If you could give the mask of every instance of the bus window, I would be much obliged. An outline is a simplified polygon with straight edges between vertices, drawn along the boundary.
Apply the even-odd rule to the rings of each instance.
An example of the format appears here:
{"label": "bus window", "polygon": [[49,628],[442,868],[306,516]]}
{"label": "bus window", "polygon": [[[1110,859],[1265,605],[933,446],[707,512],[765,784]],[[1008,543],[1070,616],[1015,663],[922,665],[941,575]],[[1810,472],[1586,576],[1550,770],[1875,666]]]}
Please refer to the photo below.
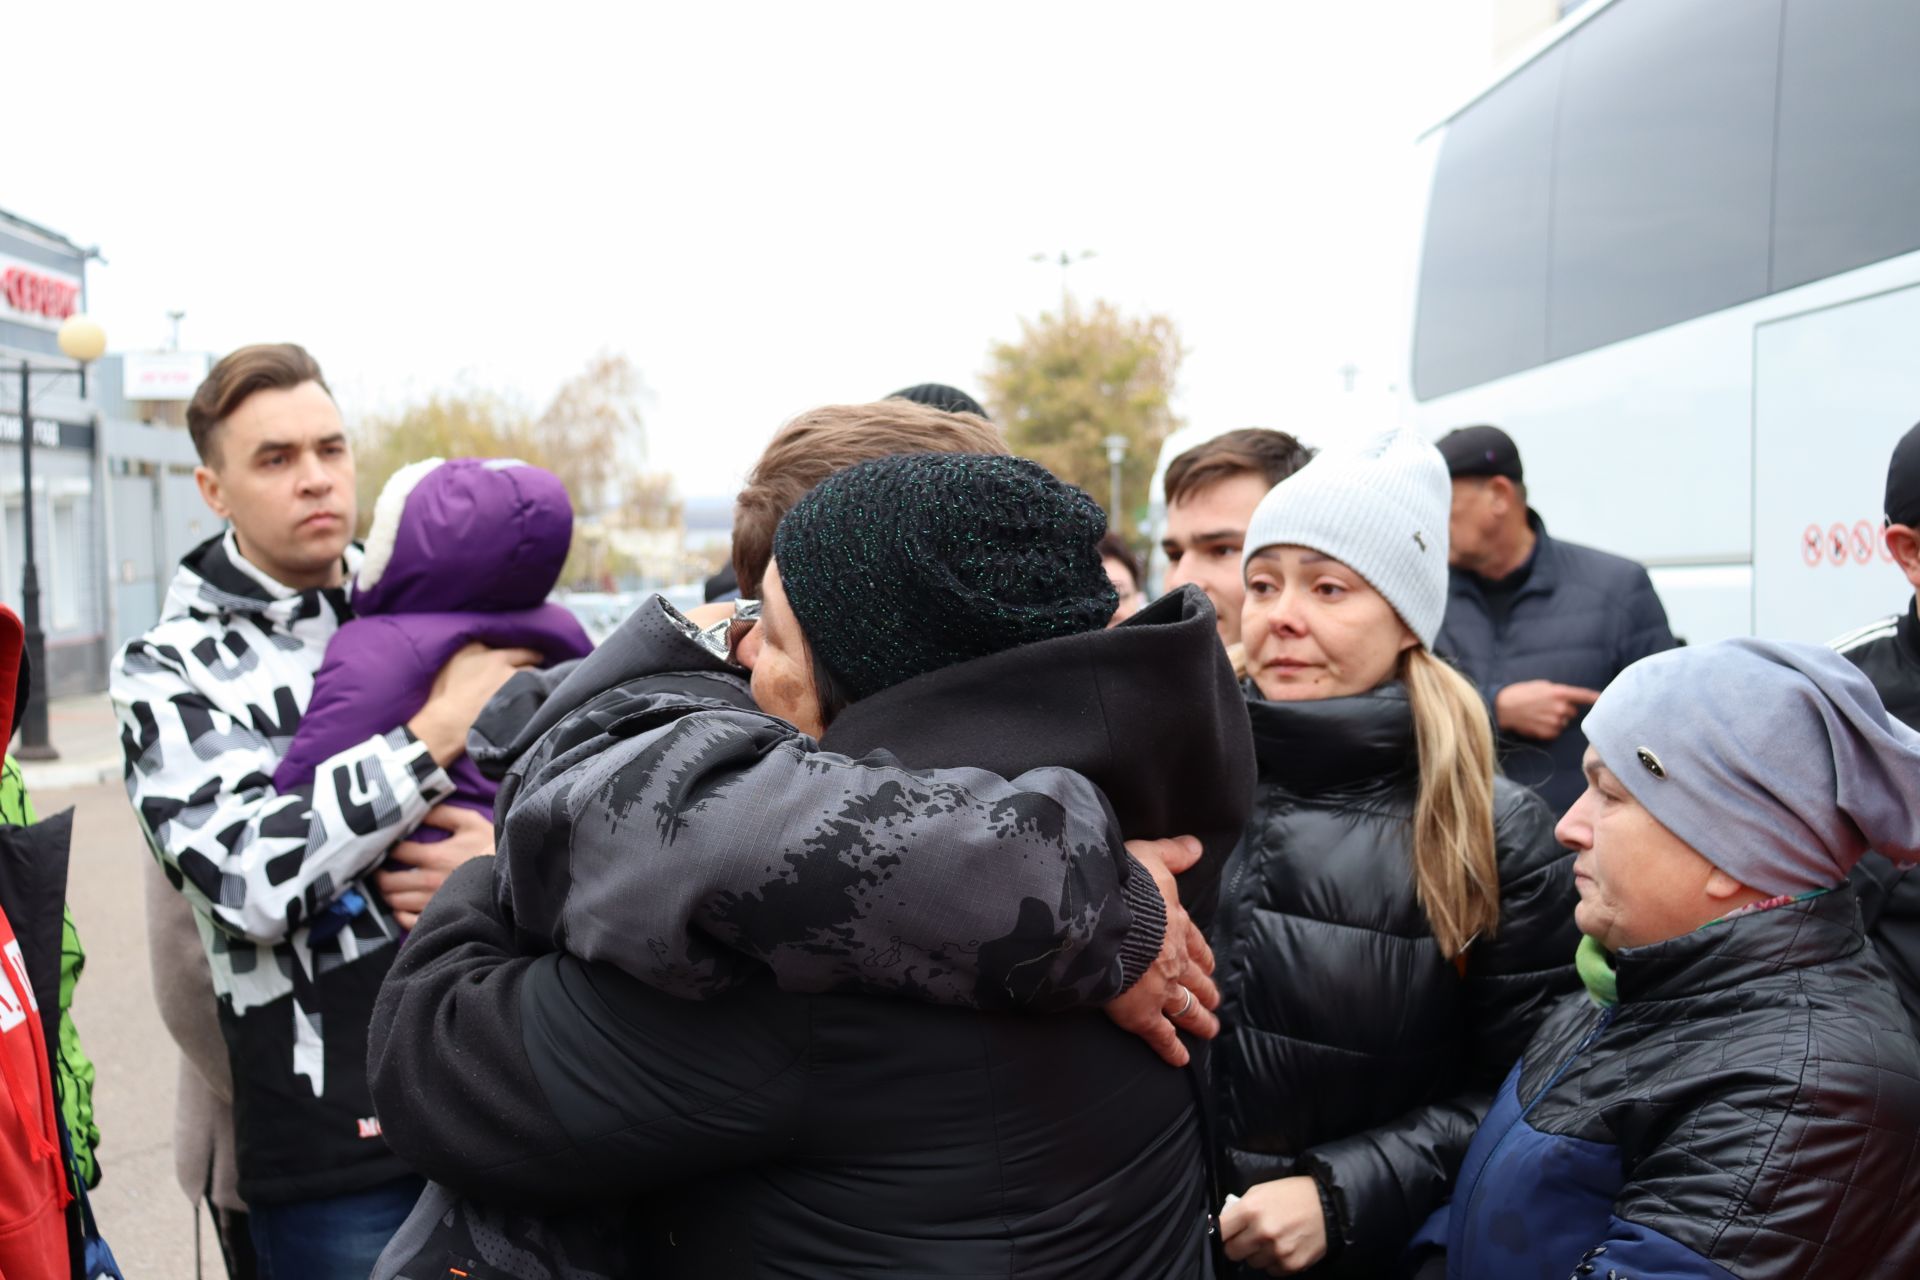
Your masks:
{"label": "bus window", "polygon": [[1555,156],[1548,357],[1559,359],[1759,297],[1767,293],[1768,245],[1772,173],[1772,139],[1781,0],[1645,0],[1616,4],[1579,30],[1569,44]]}
{"label": "bus window", "polygon": [[1781,69],[1773,289],[1789,288],[1920,248],[1920,164],[1915,163],[1920,137],[1920,78],[1911,64],[1920,48],[1920,7],[1911,0],[1789,0]]}
{"label": "bus window", "polygon": [[1455,122],[1445,135],[1435,173],[1422,257],[1413,369],[1415,392],[1422,400],[1541,364],[1547,359],[1545,328],[1553,118],[1563,54],[1557,49],[1530,64]]}

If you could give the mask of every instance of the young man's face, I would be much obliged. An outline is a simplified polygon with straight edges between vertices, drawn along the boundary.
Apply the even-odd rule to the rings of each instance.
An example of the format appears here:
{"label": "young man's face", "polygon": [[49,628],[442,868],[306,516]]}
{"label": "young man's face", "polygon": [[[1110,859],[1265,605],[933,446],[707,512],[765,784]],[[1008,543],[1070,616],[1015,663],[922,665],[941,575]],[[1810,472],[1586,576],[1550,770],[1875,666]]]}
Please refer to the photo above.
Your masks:
{"label": "young man's face", "polygon": [[354,463],[341,418],[332,398],[318,383],[310,381],[288,389],[261,390],[248,397],[213,434],[210,465],[198,467],[195,478],[210,509],[232,523],[243,556],[274,579],[296,589],[337,585],[342,575],[341,559],[356,522]]}
{"label": "young man's face", "polygon": [[1169,506],[1163,548],[1171,564],[1167,584],[1168,591],[1190,582],[1201,586],[1218,614],[1218,630],[1223,643],[1230,646],[1240,640],[1242,602],[1244,598],[1241,558],[1246,532],[1255,509],[1271,487],[1260,474],[1243,472],[1185,496],[1181,501]]}

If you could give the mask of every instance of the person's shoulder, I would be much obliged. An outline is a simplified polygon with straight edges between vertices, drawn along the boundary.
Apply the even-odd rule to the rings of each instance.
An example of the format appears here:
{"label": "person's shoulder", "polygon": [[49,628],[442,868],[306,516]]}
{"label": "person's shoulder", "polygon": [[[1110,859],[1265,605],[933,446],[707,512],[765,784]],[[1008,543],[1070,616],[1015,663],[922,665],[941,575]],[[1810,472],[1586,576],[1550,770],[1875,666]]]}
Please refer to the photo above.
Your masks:
{"label": "person's shoulder", "polygon": [[1493,810],[1497,857],[1503,880],[1527,875],[1560,862],[1572,854],[1553,837],[1558,818],[1543,798],[1531,788],[1503,775],[1496,775],[1493,781]]}
{"label": "person's shoulder", "polygon": [[1600,587],[1627,590],[1651,585],[1651,579],[1644,565],[1633,559],[1583,544],[1552,537],[1551,543],[1565,570],[1580,579]]}
{"label": "person's shoulder", "polygon": [[1827,645],[1838,653],[1847,657],[1857,665],[1861,665],[1881,650],[1897,643],[1901,615],[1894,614],[1844,633],[1830,640]]}

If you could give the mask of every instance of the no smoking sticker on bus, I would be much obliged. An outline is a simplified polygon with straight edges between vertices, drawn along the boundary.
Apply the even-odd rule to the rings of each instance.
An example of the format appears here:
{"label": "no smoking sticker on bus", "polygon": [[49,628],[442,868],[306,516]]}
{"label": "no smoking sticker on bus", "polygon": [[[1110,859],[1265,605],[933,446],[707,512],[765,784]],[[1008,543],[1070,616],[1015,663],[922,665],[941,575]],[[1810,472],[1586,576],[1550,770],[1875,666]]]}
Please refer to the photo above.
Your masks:
{"label": "no smoking sticker on bus", "polygon": [[1801,552],[1803,563],[1810,569],[1826,564],[1842,568],[1850,563],[1861,566],[1871,565],[1877,560],[1892,564],[1893,557],[1879,525],[1870,520],[1861,519],[1850,525],[1839,521],[1825,527],[1815,522],[1806,526],[1801,535]]}

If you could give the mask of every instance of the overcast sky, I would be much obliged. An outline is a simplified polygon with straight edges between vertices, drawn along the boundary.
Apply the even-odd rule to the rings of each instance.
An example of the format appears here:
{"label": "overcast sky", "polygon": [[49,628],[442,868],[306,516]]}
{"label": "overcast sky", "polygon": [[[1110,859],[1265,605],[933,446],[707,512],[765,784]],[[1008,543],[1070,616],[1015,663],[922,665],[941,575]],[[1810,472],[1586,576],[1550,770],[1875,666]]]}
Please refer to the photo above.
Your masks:
{"label": "overcast sky", "polygon": [[1254,5],[999,4],[124,4],[11,6],[0,116],[13,123],[0,172],[0,206],[104,251],[90,271],[91,309],[117,350],[161,345],[170,309],[184,309],[183,346],[219,352],[250,341],[298,339],[319,356],[349,417],[464,382],[541,401],[596,350],[624,351],[644,374],[651,455],[691,495],[724,495],[780,421],[819,402],[871,399],[913,381],[944,380],[977,392],[989,345],[1060,299],[1061,270],[1029,261],[1034,252],[1097,251],[1067,274],[1075,295],[1172,316],[1190,348],[1176,408],[1195,427],[1313,426],[1342,412],[1340,367],[1351,361],[1370,388],[1400,381],[1413,243],[1414,137],[1491,70],[1488,22],[1474,0],[1350,0]]}

